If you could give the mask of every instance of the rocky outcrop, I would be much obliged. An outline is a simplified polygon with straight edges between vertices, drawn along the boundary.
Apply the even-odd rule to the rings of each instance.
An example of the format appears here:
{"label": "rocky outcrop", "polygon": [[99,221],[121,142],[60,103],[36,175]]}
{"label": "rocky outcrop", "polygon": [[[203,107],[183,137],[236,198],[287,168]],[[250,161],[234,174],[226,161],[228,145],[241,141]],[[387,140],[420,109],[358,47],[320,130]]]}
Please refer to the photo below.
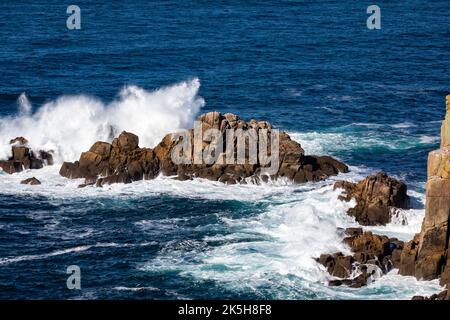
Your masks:
{"label": "rocky outcrop", "polygon": [[[236,136],[230,136],[230,129],[239,130],[242,136],[251,135],[256,136],[256,148],[260,147],[261,139],[266,139],[270,147],[272,127],[268,122],[253,120],[247,122],[230,113],[223,115],[217,112],[209,112],[198,117],[202,133],[209,129],[216,130],[223,138],[225,148],[220,152],[216,150],[217,137],[195,139],[197,132],[192,128],[183,134],[167,134],[154,149],[139,147],[139,138],[132,133],[124,132],[110,144],[106,142],[97,142],[86,152],[82,153],[79,160],[73,163],[65,162],[60,169],[60,175],[69,178],[85,178],[85,182],[82,186],[93,184],[100,186],[118,182],[127,183],[138,180],[151,179],[160,174],[172,176],[180,180],[186,180],[196,178],[203,178],[228,184],[245,183],[257,183],[271,179],[285,178],[298,183],[322,180],[332,175],[348,171],[347,166],[337,160],[327,156],[307,156],[299,144],[291,139],[284,131],[279,133],[279,160],[276,173],[269,175],[260,174],[268,164],[262,162],[260,157],[256,158],[256,162],[249,161],[250,153],[250,142],[246,140],[244,152],[247,156],[244,162],[240,163],[234,162],[230,164],[226,158],[230,155],[235,159],[239,149],[237,147],[240,138]],[[218,160],[210,164],[204,157],[200,162],[190,162],[174,163],[172,154],[184,154],[177,149],[183,142],[185,147],[184,151],[191,159],[195,159],[196,153],[216,155]],[[270,157],[270,150],[266,157]]]}
{"label": "rocky outcrop", "polygon": [[105,184],[118,183],[131,183],[129,182],[145,179],[153,179],[159,172],[159,161],[154,152],[148,148],[138,148],[139,140],[137,136],[131,133],[123,131],[119,137],[114,139],[111,144],[106,142],[97,142],[93,144],[89,150],[81,154],[79,160],[73,163],[68,162],[64,162],[60,170],[60,174],[65,177],[74,179],[81,178],[85,179],[84,185],[94,185],[101,186]]}
{"label": "rocky outcrop", "polygon": [[[442,125],[442,137],[441,148],[429,153],[428,162],[428,178],[426,186],[426,199],[425,216],[422,225],[421,232],[414,237],[405,247],[402,253],[400,268],[400,273],[404,275],[412,275],[419,279],[429,280],[439,278],[441,285],[448,286],[450,282],[450,268],[449,239],[450,231],[449,227],[450,209],[450,95],[447,97],[446,104],[447,113]],[[449,299],[450,297],[447,293],[445,298]]]}
{"label": "rocky outcrop", "polygon": [[5,173],[11,174],[23,171],[25,169],[41,169],[45,165],[53,165],[53,157],[51,153],[46,151],[40,150],[37,152],[35,152],[28,147],[28,140],[23,137],[18,137],[10,141],[12,151],[12,155],[9,159],[5,160],[0,160],[0,167]]}
{"label": "rocky outcrop", "polygon": [[398,268],[400,261],[400,257],[404,243],[396,238],[389,238],[386,236],[375,235],[370,232],[363,232],[362,228],[349,228],[344,231],[348,236],[343,240],[351,249],[354,254],[346,256],[339,252],[332,254],[322,254],[316,261],[325,266],[328,272],[333,276],[340,278],[329,281],[329,286],[337,286],[344,285],[355,288],[363,286],[372,281],[377,277],[388,272],[393,268]]}
{"label": "rocky outcrop", "polygon": [[[367,282],[370,278],[369,272],[360,271],[355,277],[355,269],[362,263],[376,265],[383,273],[393,267],[399,269],[399,274],[413,276],[420,280],[429,280],[440,278],[440,284],[448,288],[443,291],[430,297],[414,296],[413,300],[450,300],[450,257],[449,253],[450,233],[449,225],[450,213],[450,94],[446,99],[446,116],[441,129],[441,145],[439,149],[429,153],[427,174],[425,215],[420,233],[416,234],[411,241],[404,243],[396,239],[389,239],[384,236],[377,236],[367,232],[363,233],[358,229],[346,230],[354,234],[344,240],[351,248],[354,253],[351,257],[339,253],[322,255],[317,261],[326,267],[329,273],[342,279],[331,280],[330,285],[345,285],[357,287]],[[403,208],[407,207],[406,186],[399,182],[389,178],[384,174],[378,174],[367,178],[356,184],[345,182],[337,182],[334,188],[342,188],[345,192],[340,198],[349,202],[351,198],[356,198],[357,206],[349,211],[361,224],[385,223],[389,221],[389,213],[388,208],[393,206]]]}
{"label": "rocky outcrop", "polygon": [[445,290],[441,292],[440,293],[431,295],[430,297],[419,296],[415,296],[411,299],[414,300],[449,300],[448,294],[448,290]]}
{"label": "rocky outcrop", "polygon": [[40,185],[41,183],[37,178],[33,177],[31,178],[29,178],[21,181],[20,183],[23,184],[36,185]]}
{"label": "rocky outcrop", "polygon": [[349,201],[352,199],[356,199],[356,206],[346,211],[349,215],[355,217],[356,221],[362,225],[384,225],[391,221],[391,217],[396,208],[401,208],[405,209],[409,208],[409,198],[407,194],[407,186],[403,183],[386,175],[385,173],[381,172],[368,177],[357,183],[353,183],[345,181],[339,181],[334,184],[334,189],[341,188],[345,191],[339,197],[340,200]]}

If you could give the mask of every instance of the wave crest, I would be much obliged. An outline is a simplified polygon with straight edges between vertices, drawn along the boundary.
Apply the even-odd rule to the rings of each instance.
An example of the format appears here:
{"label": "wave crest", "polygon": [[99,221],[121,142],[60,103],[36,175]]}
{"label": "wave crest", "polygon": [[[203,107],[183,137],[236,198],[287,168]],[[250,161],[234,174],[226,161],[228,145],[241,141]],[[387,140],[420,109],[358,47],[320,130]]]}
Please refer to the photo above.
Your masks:
{"label": "wave crest", "polygon": [[205,102],[198,94],[200,83],[198,78],[187,81],[153,91],[148,91],[136,86],[126,86],[120,92],[117,99],[107,104],[95,97],[84,95],[62,96],[53,101],[44,104],[32,114],[32,106],[24,93],[19,98],[19,111],[17,115],[0,118],[0,158],[7,158],[11,153],[9,140],[17,136],[23,136],[30,140],[30,146],[34,149],[54,150],[56,162],[77,160],[81,152],[87,150],[96,140],[111,141],[112,137],[124,130],[133,132],[140,137],[140,146],[154,147],[167,133],[191,127],[199,110],[204,106]]}

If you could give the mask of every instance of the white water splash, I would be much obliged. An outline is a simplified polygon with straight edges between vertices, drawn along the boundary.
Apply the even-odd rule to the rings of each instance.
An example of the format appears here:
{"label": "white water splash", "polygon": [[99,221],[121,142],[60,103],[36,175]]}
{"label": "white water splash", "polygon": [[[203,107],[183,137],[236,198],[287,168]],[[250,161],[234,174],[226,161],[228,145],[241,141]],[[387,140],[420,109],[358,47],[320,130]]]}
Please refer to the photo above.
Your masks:
{"label": "white water splash", "polygon": [[32,113],[31,105],[24,93],[19,97],[19,111],[17,115],[0,118],[0,159],[7,158],[10,154],[9,140],[18,136],[25,136],[30,142],[30,146],[34,149],[54,150],[57,162],[77,160],[81,152],[85,151],[97,140],[110,141],[123,130],[129,131],[138,135],[140,140],[140,146],[147,147],[154,147],[167,133],[191,127],[196,116],[205,102],[198,94],[200,83],[198,79],[194,79],[154,91],[147,91],[136,86],[129,86],[122,89],[117,99],[107,104],[94,97],[84,95],[68,96],[63,96],[40,107],[36,112]]}

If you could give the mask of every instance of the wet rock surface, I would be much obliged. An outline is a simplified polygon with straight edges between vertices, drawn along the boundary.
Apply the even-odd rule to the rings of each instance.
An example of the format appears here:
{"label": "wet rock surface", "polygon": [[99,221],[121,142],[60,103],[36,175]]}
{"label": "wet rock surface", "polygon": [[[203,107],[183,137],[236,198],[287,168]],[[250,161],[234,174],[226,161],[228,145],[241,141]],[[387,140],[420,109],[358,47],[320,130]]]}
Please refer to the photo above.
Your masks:
{"label": "wet rock surface", "polygon": [[396,208],[409,209],[409,198],[407,194],[407,186],[401,182],[388,176],[387,174],[381,172],[368,177],[357,183],[342,181],[335,182],[334,189],[340,188],[344,190],[343,194],[339,196],[339,200],[349,201],[352,199],[356,199],[356,206],[346,211],[349,215],[355,217],[356,221],[362,225],[384,225],[391,221],[391,217]]}
{"label": "wet rock surface", "polygon": [[36,185],[40,185],[41,183],[37,178],[33,177],[31,178],[29,178],[21,181],[20,183],[23,184]]}
{"label": "wet rock surface", "polygon": [[[176,134],[167,134],[154,149],[139,147],[139,138],[134,134],[127,132],[123,132],[110,143],[98,141],[87,151],[82,153],[79,160],[75,162],[65,162],[60,169],[60,175],[69,178],[84,178],[85,182],[82,186],[94,184],[98,186],[114,183],[127,183],[144,179],[152,179],[161,174],[181,180],[200,178],[231,184],[242,183],[258,183],[272,179],[284,178],[299,183],[322,180],[340,172],[348,172],[348,167],[340,161],[328,156],[309,156],[304,154],[304,150],[284,132],[279,133],[279,161],[275,174],[267,175],[263,173],[268,164],[262,162],[260,156],[253,162],[248,161],[249,156],[250,142],[244,143],[247,157],[244,163],[235,162],[231,164],[226,160],[228,148],[233,151],[229,153],[235,160],[239,151],[237,145],[241,136],[250,135],[256,135],[256,144],[258,149],[261,140],[265,140],[270,147],[272,127],[268,122],[253,120],[247,122],[241,119],[236,115],[228,113],[223,115],[217,112],[209,112],[198,117],[202,132],[211,129],[221,134],[226,148],[220,150],[217,146],[217,138],[212,137],[208,142],[203,139],[193,139],[196,133],[194,129],[187,130],[184,135]],[[190,159],[195,159],[196,149],[203,155],[217,156],[216,161],[210,164],[204,157],[199,164],[195,162],[177,164],[173,162],[173,154],[182,155],[177,148],[184,143],[183,138],[187,141],[185,145]],[[227,137],[230,133],[229,129],[237,130],[237,136]]]}
{"label": "wet rock surface", "polygon": [[[450,209],[450,107],[450,94],[446,101],[446,117],[442,124],[441,135],[441,148],[429,153],[427,170],[428,178],[426,186],[426,200],[425,215],[420,232],[409,242],[405,246],[402,255],[400,270],[400,274],[414,276],[418,279],[429,280],[440,278],[440,285],[448,287],[450,283],[450,258],[449,251],[450,231],[449,227]],[[444,296],[444,292],[431,298],[439,300]],[[450,297],[446,292],[445,299],[450,299]]]}
{"label": "wet rock surface", "polygon": [[33,169],[41,169],[45,165],[53,165],[53,158],[52,153],[42,150],[35,151],[31,149],[28,145],[28,140],[23,137],[17,137],[10,140],[12,156],[8,159],[4,160],[0,160],[0,167],[5,173],[11,174],[20,172],[24,170]]}
{"label": "wet rock surface", "polygon": [[398,267],[400,260],[400,255],[403,248],[403,242],[395,238],[389,238],[385,236],[376,235],[371,232],[363,232],[362,228],[349,228],[344,231],[347,236],[344,241],[351,249],[353,255],[345,255],[341,252],[330,254],[322,254],[316,261],[323,265],[331,275],[341,279],[334,279],[328,282],[330,286],[336,286],[345,285],[354,288],[364,286],[383,274],[385,274],[394,268]]}
{"label": "wet rock surface", "polygon": [[[448,288],[450,281],[450,258],[449,254],[450,232],[449,226],[450,210],[450,94],[446,99],[446,117],[442,124],[440,149],[430,152],[428,159],[425,214],[420,233],[416,234],[411,241],[405,242],[383,236],[379,236],[354,228],[345,230],[350,236],[343,240],[351,247],[354,255],[345,257],[339,253],[322,255],[317,261],[326,267],[329,273],[343,279],[331,280],[330,285],[347,285],[353,287],[357,287],[371,279],[361,270],[358,276],[349,277],[355,269],[358,263],[372,264],[377,266],[383,273],[392,268],[398,268],[401,275],[414,276],[419,280],[430,280],[439,278],[441,285],[447,289],[430,297],[416,296],[412,300],[450,300],[450,294]],[[389,221],[389,216],[386,208],[393,206],[403,208],[407,207],[406,187],[397,181],[393,181],[384,174],[379,174],[367,178],[357,184],[345,182],[337,182],[334,188],[342,188],[345,192],[340,199],[348,201],[352,198],[356,198],[357,206],[348,213],[354,216],[360,224],[382,224]],[[376,208],[375,213],[369,213],[374,203]]]}

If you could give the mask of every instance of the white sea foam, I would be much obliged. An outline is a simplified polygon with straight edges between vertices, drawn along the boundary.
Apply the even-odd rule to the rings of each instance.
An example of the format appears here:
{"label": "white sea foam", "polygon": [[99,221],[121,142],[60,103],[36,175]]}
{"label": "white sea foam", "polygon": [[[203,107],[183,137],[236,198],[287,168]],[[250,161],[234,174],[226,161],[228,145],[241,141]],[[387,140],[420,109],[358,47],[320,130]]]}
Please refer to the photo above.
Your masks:
{"label": "white sea foam", "polygon": [[423,135],[422,137],[421,135],[419,139],[421,143],[426,144],[431,144],[438,143],[440,141],[440,137],[438,136],[433,136]]}
{"label": "white sea foam", "polygon": [[392,128],[399,129],[404,129],[413,127],[417,127],[416,126],[414,123],[408,122],[401,122],[403,123],[399,123],[391,125]]}
{"label": "white sea foam", "polygon": [[321,132],[310,131],[312,132],[288,132],[291,137],[299,142],[305,150],[307,154],[326,155],[331,155],[352,150],[376,150],[380,148],[390,150],[408,150],[422,144],[435,144],[439,139],[438,137],[424,136],[408,134],[409,135],[399,135],[385,136],[380,133],[373,133],[369,134],[365,133]]}
{"label": "white sea foam", "polygon": [[119,291],[130,291],[135,292],[152,291],[160,291],[160,289],[153,287],[129,287],[117,286],[119,287],[115,287],[112,289]]}
{"label": "white sea foam", "polygon": [[[211,200],[235,200],[243,202],[265,203],[267,207],[263,213],[245,218],[220,218],[228,234],[206,237],[197,243],[185,243],[182,250],[173,250],[169,244],[157,257],[142,265],[140,269],[153,272],[173,270],[184,276],[208,281],[213,280],[233,290],[245,292],[251,291],[264,297],[263,288],[271,287],[270,292],[264,293],[279,298],[306,298],[314,292],[316,298],[350,298],[354,299],[377,298],[409,298],[416,294],[432,294],[441,289],[437,283],[419,282],[409,278],[406,285],[400,276],[388,275],[389,283],[382,277],[366,289],[330,288],[326,284],[330,277],[326,270],[313,259],[322,253],[341,251],[349,254],[349,249],[342,242],[342,228],[359,226],[345,211],[355,203],[345,203],[337,199],[340,190],[332,190],[333,181],[340,179],[355,181],[361,179],[370,169],[351,167],[351,172],[337,176],[323,182],[299,186],[283,181],[269,183],[264,185],[238,185],[228,186],[220,183],[197,179],[193,181],[179,181],[166,177],[159,177],[155,180],[113,185],[102,188],[89,187],[78,189],[79,181],[62,178],[58,175],[57,166],[10,175],[3,175],[0,192],[29,195],[40,194],[50,198],[95,197],[122,198],[165,195],[180,197],[180,201],[196,198]],[[376,232],[408,240],[418,231],[423,217],[423,208],[403,212],[407,218],[406,226],[395,221],[384,227],[365,228]],[[39,255],[2,258],[0,265],[37,259],[43,259],[57,255],[86,250],[90,250],[93,246],[81,246]],[[152,220],[147,217],[135,225],[140,232],[148,232],[152,230],[177,225],[177,221]],[[19,180],[32,175],[38,177],[44,184],[36,186],[20,185]],[[219,246],[206,246],[207,241],[219,241]],[[50,221],[53,227],[57,228],[57,222]],[[417,198],[421,193],[413,193]]]}
{"label": "white sea foam", "polygon": [[117,99],[106,104],[94,97],[82,95],[72,96],[63,96],[54,101],[48,102],[32,113],[31,104],[23,93],[19,99],[19,111],[17,115],[0,118],[0,159],[10,155],[9,139],[19,136],[25,136],[30,142],[31,147],[36,149],[55,150],[55,159],[59,162],[64,160],[69,161],[77,160],[81,152],[85,151],[97,140],[110,141],[123,130],[130,131],[138,135],[140,139],[140,146],[152,147],[158,143],[166,133],[191,127],[195,117],[204,104],[204,100],[198,96],[200,83],[198,79],[191,80],[150,92],[136,86],[128,86],[122,89]]}
{"label": "white sea foam", "polygon": [[59,250],[44,254],[30,255],[21,256],[13,257],[0,258],[0,265],[5,265],[18,262],[35,260],[44,259],[51,257],[62,255],[75,252],[80,252],[88,250],[95,247],[110,247],[119,246],[115,243],[99,243],[94,245],[87,245],[71,248]]}
{"label": "white sea foam", "polygon": [[45,259],[53,257],[77,252],[82,252],[87,251],[93,248],[98,248],[121,247],[127,247],[146,246],[155,244],[155,242],[148,242],[137,244],[123,244],[117,243],[111,242],[113,243],[98,243],[90,245],[85,245],[64,249],[52,251],[53,252],[43,254],[27,255],[11,257],[6,257],[0,258],[0,266],[19,262],[37,260]]}
{"label": "white sea foam", "polygon": [[[403,283],[402,278],[394,271],[378,279],[366,288],[356,289],[327,287],[326,282],[332,278],[321,265],[313,259],[323,253],[340,251],[346,254],[350,253],[349,248],[342,243],[343,236],[342,229],[348,227],[357,227],[357,223],[344,212],[355,203],[347,203],[336,200],[340,190],[332,190],[332,185],[325,185],[320,188],[316,188],[286,195],[283,203],[270,205],[265,212],[253,217],[235,219],[222,217],[223,225],[230,233],[222,236],[206,237],[202,241],[217,241],[225,243],[206,250],[204,245],[198,250],[180,251],[181,250],[165,251],[154,259],[140,266],[141,270],[155,272],[171,270],[179,272],[183,276],[197,278],[203,280],[213,280],[229,289],[245,292],[251,291],[264,297],[264,288],[270,288],[270,294],[277,298],[305,298],[364,299],[408,299],[417,294],[433,294],[443,289],[435,282],[422,282],[407,277]],[[393,224],[376,229],[382,234],[390,232],[394,236],[404,235],[405,240],[409,240],[417,230],[417,225]],[[423,212],[416,212],[423,217]]]}
{"label": "white sea foam", "polygon": [[[175,270],[184,276],[212,280],[234,290],[251,290],[264,299],[264,287],[276,298],[343,298],[347,299],[408,298],[415,294],[433,294],[441,289],[436,282],[420,282],[412,278],[404,278],[392,272],[363,289],[332,288],[325,285],[331,276],[313,259],[322,253],[341,251],[348,254],[350,249],[342,243],[342,228],[359,226],[345,211],[355,203],[338,201],[339,190],[332,190],[332,183],[338,179],[357,181],[376,170],[369,168],[351,166],[351,172],[319,183],[298,186],[286,181],[277,181],[262,185],[230,185],[198,179],[191,181],[179,181],[166,177],[126,184],[117,184],[101,188],[89,187],[77,189],[82,180],[68,180],[58,174],[59,166],[55,165],[38,170],[28,170],[11,176],[1,173],[0,194],[42,195],[52,199],[66,199],[82,197],[133,197],[171,195],[185,199],[228,200],[263,203],[268,207],[263,213],[240,219],[221,218],[221,223],[229,232],[224,235],[209,236],[196,243],[184,243],[180,245],[190,250],[173,250],[168,246],[154,259],[141,265],[140,269],[148,271]],[[56,150],[58,160],[74,160],[96,140],[111,140],[111,126],[114,134],[123,130],[135,132],[141,139],[141,146],[152,146],[160,140],[165,133],[189,126],[204,102],[197,95],[199,84],[197,79],[153,92],[134,87],[125,88],[118,99],[106,105],[95,98],[83,96],[64,97],[44,105],[34,113],[25,96],[21,97],[21,111],[16,117],[0,118],[0,136],[7,139],[20,135],[28,137],[33,147]],[[384,141],[381,137],[357,137],[339,133],[310,133],[290,133],[294,139],[298,140],[309,154],[331,154],[352,148],[382,146],[390,148],[408,148],[416,141]],[[419,208],[400,212],[399,216],[386,226],[364,229],[408,240],[419,230],[424,210]],[[45,258],[101,247],[116,246],[115,242],[81,246],[35,255],[0,258],[0,265]],[[152,220],[147,218],[135,224],[138,231],[145,232],[157,228],[175,226],[177,221]],[[19,181],[32,176],[37,178],[43,183],[37,186],[21,185]],[[203,245],[209,241],[219,241],[222,245],[210,247]],[[53,231],[58,228],[58,218],[47,226]],[[143,288],[115,287],[119,290],[139,291]],[[422,202],[423,193],[411,194]],[[91,230],[86,230],[82,237],[90,235]],[[10,147],[4,144],[3,152]]]}

